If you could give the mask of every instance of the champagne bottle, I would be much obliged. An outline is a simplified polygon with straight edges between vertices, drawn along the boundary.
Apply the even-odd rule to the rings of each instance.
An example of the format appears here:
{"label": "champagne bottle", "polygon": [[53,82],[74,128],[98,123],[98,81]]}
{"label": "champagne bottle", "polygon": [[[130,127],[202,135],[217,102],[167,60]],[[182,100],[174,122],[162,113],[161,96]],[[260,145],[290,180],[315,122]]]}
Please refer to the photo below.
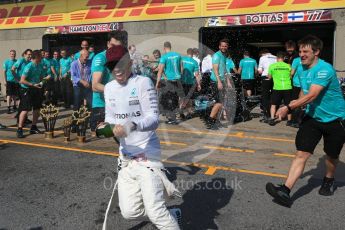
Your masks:
{"label": "champagne bottle", "polygon": [[113,129],[115,125],[106,123],[104,123],[100,125],[96,128],[96,133],[97,137],[101,137],[104,136],[106,138],[114,137]]}

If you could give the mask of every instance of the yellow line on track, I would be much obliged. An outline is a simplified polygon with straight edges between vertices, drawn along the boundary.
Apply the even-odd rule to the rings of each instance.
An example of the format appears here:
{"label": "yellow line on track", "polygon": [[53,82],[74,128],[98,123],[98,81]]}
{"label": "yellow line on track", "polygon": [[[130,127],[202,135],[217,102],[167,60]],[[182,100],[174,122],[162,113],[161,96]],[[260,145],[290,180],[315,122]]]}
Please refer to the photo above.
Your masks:
{"label": "yellow line on track", "polygon": [[214,175],[217,169],[216,167],[209,167],[205,173],[205,175]]}
{"label": "yellow line on track", "polygon": [[293,154],[289,154],[279,153],[275,153],[272,155],[280,157],[286,157],[293,158],[296,156]]}
{"label": "yellow line on track", "polygon": [[17,141],[7,140],[0,140],[5,142],[14,144],[25,145],[29,146],[46,148],[63,150],[79,152],[96,154],[97,155],[103,155],[114,156],[118,157],[120,155],[117,153],[106,152],[86,149],[72,148],[60,146],[51,145],[34,143],[28,142]]}
{"label": "yellow line on track", "polygon": [[[265,140],[270,141],[285,142],[294,143],[294,141],[293,139],[289,139],[264,136],[248,136],[243,132],[239,132],[231,134],[226,133],[210,132],[196,131],[192,131],[177,129],[168,129],[160,128],[156,130],[159,131],[161,131],[169,133],[183,133],[188,134],[207,135],[218,136],[229,137],[233,137],[237,138],[248,139]],[[58,134],[62,134],[64,132],[62,131],[54,131],[54,133]],[[17,129],[17,127],[7,127],[13,129]],[[25,130],[29,130],[29,128],[22,128]]]}
{"label": "yellow line on track", "polygon": [[[218,166],[214,166],[205,164],[197,163],[191,163],[175,161],[165,159],[163,162],[182,166],[192,166],[201,168],[205,168],[208,170],[205,172],[211,173],[213,170],[213,173],[217,170],[229,171],[248,174],[259,175],[274,177],[282,178],[286,178],[286,175],[281,174],[271,173],[260,171],[247,170],[228,167]],[[63,150],[79,152],[88,153],[99,155],[104,155],[117,157],[120,155],[117,153],[115,153],[99,151],[86,149],[72,148],[67,147],[50,145],[44,144],[40,144],[28,142],[25,142],[9,140],[0,139],[1,142],[5,142],[14,144],[25,145],[29,146],[46,148]]]}
{"label": "yellow line on track", "polygon": [[256,151],[252,150],[239,149],[233,148],[221,147],[213,146],[204,146],[204,148],[214,149],[223,151],[238,152],[252,153],[256,153],[254,152]]}
{"label": "yellow line on track", "polygon": [[177,129],[166,129],[160,128],[156,130],[159,131],[161,131],[169,133],[180,133],[204,135],[220,136],[227,137],[232,137],[246,139],[251,139],[264,140],[282,142],[289,142],[294,143],[294,140],[292,139],[278,138],[273,137],[257,136],[247,136],[243,133],[245,132],[239,132],[231,134],[226,133],[210,132],[196,131],[192,131]]}
{"label": "yellow line on track", "polygon": [[169,145],[176,145],[183,146],[187,146],[187,144],[186,143],[176,142],[170,142],[160,141],[160,144]]}
{"label": "yellow line on track", "polygon": [[260,171],[249,170],[232,168],[230,167],[219,166],[205,165],[207,164],[191,163],[181,162],[169,160],[163,160],[163,162],[167,163],[180,165],[185,166],[192,166],[202,168],[206,168],[208,169],[213,168],[216,170],[230,171],[234,172],[243,173],[249,174],[266,176],[282,178],[287,178],[287,176],[283,174],[271,173]]}

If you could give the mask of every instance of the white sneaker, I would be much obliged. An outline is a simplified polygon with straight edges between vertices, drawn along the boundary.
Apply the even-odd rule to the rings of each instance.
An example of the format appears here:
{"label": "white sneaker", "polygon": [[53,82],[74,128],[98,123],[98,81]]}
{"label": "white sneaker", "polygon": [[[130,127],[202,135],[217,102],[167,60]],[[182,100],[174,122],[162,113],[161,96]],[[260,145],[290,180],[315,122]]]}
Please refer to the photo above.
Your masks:
{"label": "white sneaker", "polygon": [[181,230],[182,230],[182,213],[180,208],[171,208],[173,209],[169,209],[169,211],[170,213],[177,222]]}

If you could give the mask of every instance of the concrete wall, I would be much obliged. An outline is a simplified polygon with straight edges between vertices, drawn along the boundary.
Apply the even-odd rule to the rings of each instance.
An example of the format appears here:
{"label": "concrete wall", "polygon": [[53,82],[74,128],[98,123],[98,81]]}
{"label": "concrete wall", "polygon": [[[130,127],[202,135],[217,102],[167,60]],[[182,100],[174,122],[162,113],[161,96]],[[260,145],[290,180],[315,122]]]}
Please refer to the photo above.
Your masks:
{"label": "concrete wall", "polygon": [[[345,70],[345,9],[341,9],[337,10],[333,10],[333,19],[336,21],[337,25],[336,29],[335,46],[335,61],[334,65],[335,69],[340,70]],[[345,73],[339,73],[339,76],[345,77]]]}
{"label": "concrete wall", "polygon": [[166,41],[170,41],[172,44],[172,50],[182,53],[186,53],[187,48],[199,47],[198,42],[198,32],[200,28],[204,25],[204,19],[179,19],[181,20],[158,21],[144,22],[124,23],[124,29],[127,31],[129,40],[128,39],[128,44],[135,44],[140,53],[151,55],[154,49],[163,49],[163,43]]}
{"label": "concrete wall", "polygon": [[2,96],[6,95],[5,94],[4,80],[2,64],[9,56],[9,52],[12,48],[17,51],[17,58],[19,58],[24,50],[28,48],[33,49],[41,49],[42,45],[42,35],[44,34],[45,28],[36,28],[34,29],[27,29],[5,30],[0,30],[0,59],[1,67],[0,80],[2,92]]}

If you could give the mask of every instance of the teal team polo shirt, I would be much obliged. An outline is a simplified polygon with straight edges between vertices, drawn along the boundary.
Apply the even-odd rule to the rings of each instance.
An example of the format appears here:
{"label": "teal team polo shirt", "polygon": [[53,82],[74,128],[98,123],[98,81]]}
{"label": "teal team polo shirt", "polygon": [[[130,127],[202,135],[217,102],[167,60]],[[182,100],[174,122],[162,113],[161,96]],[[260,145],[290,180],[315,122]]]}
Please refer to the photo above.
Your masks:
{"label": "teal team polo shirt", "polygon": [[[16,59],[10,60],[12,59],[9,59],[5,60],[3,64],[3,68],[6,73],[6,81],[9,82],[15,82],[16,79],[11,70],[13,66],[16,62],[17,61]],[[19,80],[18,78],[17,80]]]}
{"label": "teal team polo shirt", "polygon": [[53,59],[55,58],[51,59],[51,67],[53,67],[56,73],[56,76],[53,77],[57,78],[59,76],[60,64],[60,63],[58,59]]}
{"label": "teal team polo shirt", "polygon": [[168,52],[161,57],[160,60],[159,64],[164,64],[164,73],[167,78],[168,81],[172,81],[181,79],[181,59],[182,61],[181,55],[175,52]]}
{"label": "teal team polo shirt", "polygon": [[249,57],[246,57],[240,61],[240,65],[239,65],[242,70],[241,73],[241,79],[244,80],[250,80],[255,79],[255,69],[257,68],[257,64],[256,60],[253,59]]}
{"label": "teal team polo shirt", "polygon": [[[102,79],[101,83],[104,85],[108,83],[111,79],[111,74],[109,70],[105,65],[107,61],[106,56],[106,50],[96,55],[92,61],[91,71],[91,75],[96,72],[101,72],[102,74]],[[104,93],[97,92],[93,92],[92,107],[92,108],[105,107],[105,104]]]}
{"label": "teal team polo shirt", "polygon": [[235,67],[235,65],[232,59],[231,58],[227,58],[226,61],[226,67],[227,73],[231,73],[231,72]]}
{"label": "teal team polo shirt", "polygon": [[16,76],[19,80],[21,77],[23,72],[26,65],[30,63],[30,61],[26,61],[26,59],[25,58],[22,58],[18,59],[16,63],[15,62],[14,67],[16,67],[16,72],[17,76]]}
{"label": "teal team polo shirt", "polygon": [[297,72],[298,73],[297,69],[300,68],[302,68],[301,58],[299,57],[297,58],[295,58],[292,63],[292,67],[291,65],[292,70],[295,70],[295,73],[293,77],[293,86],[297,87],[296,84],[297,86],[299,79],[298,81],[298,76]]}
{"label": "teal team polo shirt", "polygon": [[[218,70],[221,81],[224,81],[225,77],[226,69],[226,58],[221,51],[217,51],[212,57],[212,65],[217,64],[218,64]],[[213,82],[217,82],[217,78],[215,74],[213,68],[211,74],[211,79]]]}
{"label": "teal team polo shirt", "polygon": [[[38,84],[45,75],[45,71],[41,63],[37,64],[31,62],[25,66],[22,76],[25,76],[27,81],[33,84]],[[28,88],[28,86],[23,84],[21,84],[21,87],[24,88]]]}
{"label": "teal team polo shirt", "polygon": [[184,56],[186,57],[182,57],[183,69],[182,77],[181,80],[183,84],[187,84],[191,85],[195,84],[195,73],[199,71],[198,63],[192,58],[188,56]]}
{"label": "teal team polo shirt", "polygon": [[44,57],[41,61],[42,67],[43,65],[44,75],[47,76],[52,74],[51,71],[51,61],[49,59],[45,58]]}
{"label": "teal team polo shirt", "polygon": [[315,100],[307,105],[306,114],[311,117],[320,122],[324,122],[324,123],[333,121],[337,119],[345,119],[345,102],[336,73],[333,67],[328,63],[320,59],[319,59],[318,63],[314,66],[312,68],[308,69],[302,65],[302,67],[298,69],[298,77],[296,82],[298,87],[300,87],[304,94],[308,94],[310,88],[312,84],[323,86],[324,88]]}
{"label": "teal team polo shirt", "polygon": [[69,71],[70,71],[72,60],[70,57],[65,57],[67,58],[61,58],[60,61],[61,74],[62,76],[60,77],[64,77],[64,75]]}

